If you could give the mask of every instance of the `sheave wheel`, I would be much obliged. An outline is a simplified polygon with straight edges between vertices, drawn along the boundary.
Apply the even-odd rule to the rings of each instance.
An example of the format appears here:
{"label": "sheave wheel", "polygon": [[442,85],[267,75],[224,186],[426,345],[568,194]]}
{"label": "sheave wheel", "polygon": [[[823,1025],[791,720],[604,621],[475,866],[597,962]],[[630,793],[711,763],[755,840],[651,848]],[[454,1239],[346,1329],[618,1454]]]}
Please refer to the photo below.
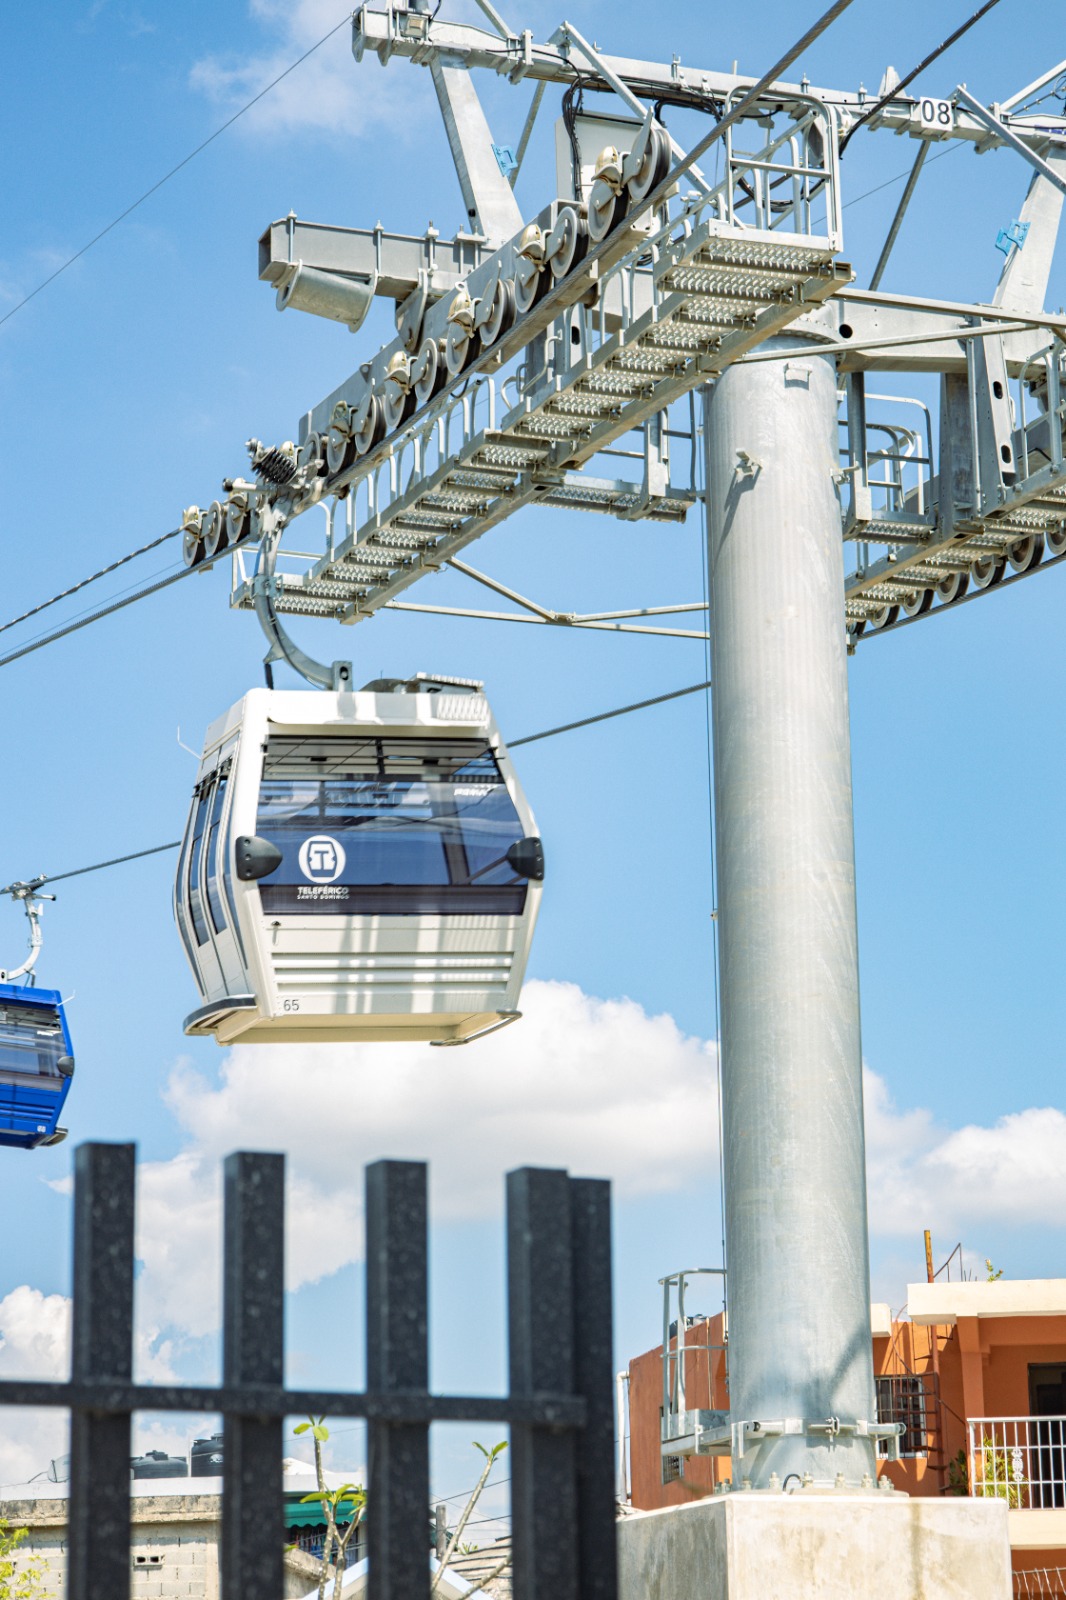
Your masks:
{"label": "sheave wheel", "polygon": [[980,590],[985,590],[997,584],[1002,580],[1005,570],[1005,558],[999,554],[991,554],[973,562],[971,569],[971,577],[975,587]]}
{"label": "sheave wheel", "polygon": [[367,454],[384,439],[386,431],[384,412],[380,399],[376,394],[367,393],[362,402],[352,411],[351,422],[352,436],[356,454],[361,457]]}
{"label": "sheave wheel", "polygon": [[592,186],[588,207],[588,232],[592,241],[597,244],[607,237],[623,220],[628,204],[625,192],[618,194],[602,179],[597,179]]}
{"label": "sheave wheel", "polygon": [[960,598],[966,593],[969,586],[969,571],[961,570],[952,573],[941,580],[937,587],[937,594],[942,604],[949,604]]}
{"label": "sheave wheel", "polygon": [[629,181],[627,186],[630,198],[635,206],[643,201],[649,193],[663,181],[669,171],[671,152],[669,137],[661,127],[654,125],[652,129],[643,161],[637,172]]}
{"label": "sheave wheel", "polygon": [[248,505],[238,501],[228,500],[225,507],[226,530],[228,542],[234,544],[240,541],[247,533],[251,514]]}
{"label": "sheave wheel", "polygon": [[880,607],[868,617],[868,626],[873,630],[878,631],[890,626],[898,620],[900,605],[893,604]]}
{"label": "sheave wheel", "polygon": [[1035,532],[1019,540],[1010,546],[1007,552],[1007,559],[1014,572],[1027,572],[1041,560],[1044,548],[1044,536]]}
{"label": "sheave wheel", "polygon": [[587,226],[574,207],[568,206],[561,210],[550,240],[552,245],[558,245],[550,260],[551,273],[556,280],[564,279],[587,253],[589,238]]}
{"label": "sheave wheel", "polygon": [[520,314],[526,314],[544,296],[552,280],[549,272],[532,261],[524,258],[519,260],[515,277],[515,296],[517,309]]}
{"label": "sheave wheel", "polygon": [[923,614],[929,610],[933,603],[935,590],[930,588],[917,590],[910,596],[902,602],[902,609],[906,616],[915,617]]}
{"label": "sheave wheel", "polygon": [[211,558],[227,547],[229,541],[226,514],[220,503],[214,500],[203,520],[202,533],[205,558]]}
{"label": "sheave wheel", "polygon": [[509,331],[514,324],[517,314],[516,292],[514,283],[510,279],[502,278],[497,283],[489,315],[479,330],[482,350],[487,350]]}
{"label": "sheave wheel", "polygon": [[355,446],[353,437],[346,427],[342,429],[331,423],[325,438],[325,452],[328,471],[332,476],[338,474],[351,464],[355,457]]}
{"label": "sheave wheel", "polygon": [[447,369],[441,354],[440,343],[434,338],[428,338],[423,343],[412,368],[413,387],[418,407],[427,404],[443,387],[447,378]]}
{"label": "sheave wheel", "polygon": [[199,564],[204,559],[204,549],[202,535],[200,529],[187,528],[183,534],[182,545],[182,557],[185,566],[190,568]]}
{"label": "sheave wheel", "polygon": [[445,343],[445,361],[447,372],[452,377],[458,376],[466,367],[476,352],[475,338],[472,329],[457,321],[449,326]]}

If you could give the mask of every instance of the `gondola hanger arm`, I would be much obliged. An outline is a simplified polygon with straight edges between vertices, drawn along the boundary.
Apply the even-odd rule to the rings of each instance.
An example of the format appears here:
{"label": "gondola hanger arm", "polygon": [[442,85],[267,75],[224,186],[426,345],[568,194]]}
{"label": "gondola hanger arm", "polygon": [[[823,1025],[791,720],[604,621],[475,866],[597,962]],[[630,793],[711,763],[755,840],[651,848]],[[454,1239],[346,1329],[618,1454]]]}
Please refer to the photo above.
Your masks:
{"label": "gondola hanger arm", "polygon": [[40,921],[43,910],[43,900],[55,900],[55,894],[41,893],[41,886],[46,879],[41,877],[25,882],[17,882],[6,887],[3,892],[10,894],[13,899],[22,903],[30,924],[29,945],[28,955],[21,965],[13,969],[0,969],[0,982],[13,982],[32,973],[43,944],[43,937]]}
{"label": "gondola hanger arm", "polygon": [[275,604],[275,568],[279,544],[286,524],[284,516],[273,507],[260,512],[262,532],[259,554],[252,589],[255,614],[271,646],[263,660],[270,687],[272,662],[284,660],[313,686],[338,692],[352,688],[352,666],[350,662],[336,661],[329,665],[315,661],[296,645],[282,625]]}

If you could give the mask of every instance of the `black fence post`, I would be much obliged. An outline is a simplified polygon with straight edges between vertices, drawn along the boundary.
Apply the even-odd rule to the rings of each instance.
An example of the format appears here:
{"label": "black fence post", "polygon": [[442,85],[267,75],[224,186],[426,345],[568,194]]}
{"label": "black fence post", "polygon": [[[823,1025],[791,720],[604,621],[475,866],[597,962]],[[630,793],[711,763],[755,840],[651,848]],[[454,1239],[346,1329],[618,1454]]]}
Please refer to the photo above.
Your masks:
{"label": "black fence post", "polygon": [[[371,1403],[399,1390],[428,1393],[427,1183],[424,1163],[380,1161],[366,1168],[367,1340],[367,1390]],[[369,1426],[367,1514],[369,1566],[368,1600],[423,1600],[429,1594],[429,1480],[428,1423],[392,1422],[373,1416]]]}
{"label": "black fence post", "polygon": [[369,1421],[368,1525],[370,1564],[368,1600],[430,1600],[429,1432],[432,1421],[507,1422],[511,1429],[514,1600],[617,1600],[613,1490],[613,1397],[609,1185],[549,1170],[524,1169],[507,1176],[509,1396],[432,1396],[428,1386],[427,1176],[423,1163],[383,1161],[366,1171],[367,1291],[367,1392],[284,1389],[284,1157],[240,1152],[225,1161],[223,1386],[134,1384],[133,1380],[134,1146],[85,1144],[75,1152],[73,1349],[71,1382],[0,1379],[0,1405],[60,1406],[72,1411],[68,1600],[130,1600],[130,1427],[132,1410],[221,1411],[224,1417],[221,1600],[280,1597],[283,1582],[282,1427],[287,1414],[323,1413]]}
{"label": "black fence post", "polygon": [[[230,1155],[224,1165],[223,1382],[228,1389],[249,1385],[283,1385],[284,1248],[284,1156],[243,1152]],[[224,1417],[221,1600],[272,1599],[282,1593],[284,1532],[281,1483],[282,1417],[241,1413]]]}
{"label": "black fence post", "polygon": [[[574,1311],[570,1184],[566,1172],[525,1168],[507,1175],[508,1318],[511,1399],[547,1395],[574,1395]],[[573,1430],[517,1422],[511,1429],[512,1517],[514,1600],[578,1600],[578,1520],[576,1502],[576,1450]]]}
{"label": "black fence post", "polygon": [[579,1561],[579,1592],[582,1600],[617,1600],[617,1568],[614,1469],[615,1412],[614,1402],[610,1184],[606,1180],[570,1179],[573,1279],[575,1393],[586,1400],[587,1424],[576,1436]]}
{"label": "black fence post", "polygon": [[[129,1383],[132,1378],[135,1146],[86,1143],[75,1150],[72,1360],[73,1382],[106,1389],[106,1379]],[[130,1411],[98,1410],[86,1405],[71,1409],[71,1476],[69,1509],[68,1600],[129,1600],[131,1573],[130,1540]]]}

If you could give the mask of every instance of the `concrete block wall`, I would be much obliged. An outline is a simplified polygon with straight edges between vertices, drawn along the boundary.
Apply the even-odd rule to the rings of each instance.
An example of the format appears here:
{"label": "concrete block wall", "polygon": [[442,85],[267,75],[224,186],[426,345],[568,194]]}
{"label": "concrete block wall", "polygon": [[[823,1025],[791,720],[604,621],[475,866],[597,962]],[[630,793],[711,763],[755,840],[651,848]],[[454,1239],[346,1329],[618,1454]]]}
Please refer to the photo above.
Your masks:
{"label": "concrete block wall", "polygon": [[[219,1600],[219,1545],[221,1518],[219,1495],[137,1496],[131,1501],[131,1593],[134,1600]],[[27,1527],[30,1533],[17,1558],[19,1570],[37,1562],[43,1571],[45,1592],[60,1596],[66,1591],[68,1501],[53,1499],[0,1503],[0,1515],[12,1528]]]}

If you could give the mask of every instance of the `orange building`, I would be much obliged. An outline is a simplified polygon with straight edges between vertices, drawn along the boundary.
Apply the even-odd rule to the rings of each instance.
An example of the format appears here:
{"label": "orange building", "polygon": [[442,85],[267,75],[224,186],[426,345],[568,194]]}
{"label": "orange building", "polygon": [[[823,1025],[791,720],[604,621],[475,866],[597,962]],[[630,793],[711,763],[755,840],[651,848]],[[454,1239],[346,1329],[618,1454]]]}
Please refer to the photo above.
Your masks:
{"label": "orange building", "polygon": [[[1016,1596],[1066,1598],[1066,1280],[998,1280],[994,1282],[933,1282],[908,1286],[908,1318],[892,1321],[887,1305],[871,1306],[871,1332],[880,1421],[903,1423],[902,1460],[878,1465],[907,1494],[996,1496],[1007,1500]],[[728,1457],[664,1455],[660,1436],[665,1394],[661,1345],[631,1361],[629,1368],[630,1466],[631,1502],[639,1510],[682,1504],[711,1492],[731,1475]],[[691,1320],[683,1331],[683,1383],[686,1409],[728,1410],[728,1346],[724,1313],[707,1320]],[[677,1324],[671,1328],[670,1383],[676,1382]]]}

